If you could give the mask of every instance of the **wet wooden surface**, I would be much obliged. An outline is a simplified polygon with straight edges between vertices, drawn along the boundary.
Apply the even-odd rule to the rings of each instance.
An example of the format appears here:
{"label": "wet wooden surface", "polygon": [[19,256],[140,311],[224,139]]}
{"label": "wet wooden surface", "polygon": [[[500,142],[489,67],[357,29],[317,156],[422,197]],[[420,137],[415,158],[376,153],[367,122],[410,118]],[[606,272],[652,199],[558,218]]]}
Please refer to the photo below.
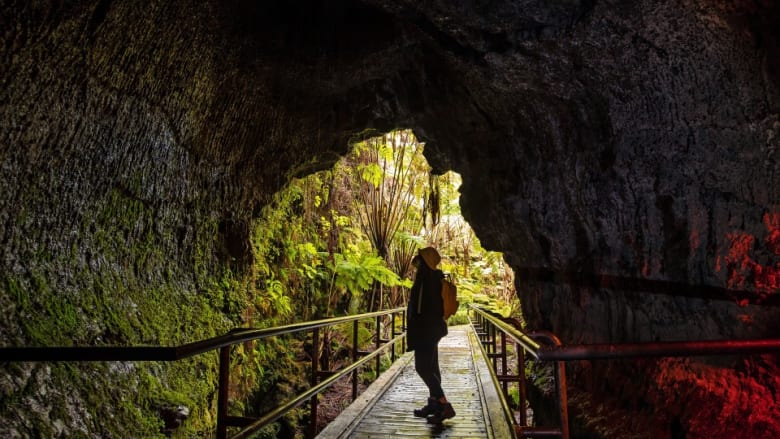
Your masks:
{"label": "wet wooden surface", "polygon": [[449,327],[449,335],[442,340],[439,347],[439,356],[442,373],[442,386],[456,413],[455,417],[444,421],[441,425],[429,425],[424,418],[413,417],[413,410],[425,405],[428,395],[427,388],[414,370],[413,354],[409,353],[400,359],[335,420],[328,425],[319,435],[319,439],[348,438],[387,438],[391,437],[408,438],[418,437],[433,438],[508,438],[509,430],[500,408],[500,403],[473,333],[468,325]]}

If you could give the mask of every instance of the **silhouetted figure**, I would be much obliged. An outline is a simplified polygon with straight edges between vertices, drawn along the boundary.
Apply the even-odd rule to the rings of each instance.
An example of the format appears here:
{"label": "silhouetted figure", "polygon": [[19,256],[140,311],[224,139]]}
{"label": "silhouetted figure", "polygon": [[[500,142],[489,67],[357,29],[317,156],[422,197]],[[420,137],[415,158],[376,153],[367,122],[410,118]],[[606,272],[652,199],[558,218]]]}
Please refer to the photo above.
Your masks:
{"label": "silhouetted figure", "polygon": [[447,335],[447,325],[443,317],[443,302],[441,294],[443,274],[441,270],[435,269],[441,259],[439,253],[432,247],[427,247],[418,251],[412,262],[416,269],[415,279],[411,291],[407,312],[407,337],[409,350],[415,352],[415,369],[430,391],[428,401],[424,407],[414,410],[414,416],[427,418],[428,423],[438,424],[456,415],[452,406],[447,400],[441,385],[441,375],[438,358],[438,344],[441,338]]}

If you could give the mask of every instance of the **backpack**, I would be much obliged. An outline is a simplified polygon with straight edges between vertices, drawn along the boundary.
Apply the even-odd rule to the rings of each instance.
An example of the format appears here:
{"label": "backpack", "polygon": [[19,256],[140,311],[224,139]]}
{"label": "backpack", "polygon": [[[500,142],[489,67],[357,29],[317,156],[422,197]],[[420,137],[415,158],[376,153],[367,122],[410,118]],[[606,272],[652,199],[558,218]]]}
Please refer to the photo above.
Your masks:
{"label": "backpack", "polygon": [[457,298],[457,286],[449,279],[449,275],[448,275],[442,279],[442,291],[441,291],[443,302],[443,318],[446,320],[457,312],[459,305]]}

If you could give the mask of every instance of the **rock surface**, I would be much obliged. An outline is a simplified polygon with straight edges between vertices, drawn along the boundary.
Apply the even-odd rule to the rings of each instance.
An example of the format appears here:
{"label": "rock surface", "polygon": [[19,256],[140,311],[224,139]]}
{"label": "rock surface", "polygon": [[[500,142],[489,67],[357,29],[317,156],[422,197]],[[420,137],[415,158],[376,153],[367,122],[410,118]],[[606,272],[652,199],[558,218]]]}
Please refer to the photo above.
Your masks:
{"label": "rock surface", "polygon": [[[22,320],[52,317],[16,293],[43,279],[81,323],[76,342],[91,343],[111,337],[109,325],[72,299],[95,271],[116,273],[141,288],[165,283],[179,292],[204,288],[197,273],[203,266],[240,268],[248,262],[248,222],[289,178],[329,167],[365,129],[411,128],[426,144],[426,156],[436,171],[456,170],[463,176],[462,211],[486,248],[502,252],[517,272],[525,318],[531,327],[552,330],[568,343],[764,337],[779,336],[780,255],[780,6],[774,1],[483,1],[467,2],[383,0],[149,2],[141,6],[132,1],[6,2],[0,9],[0,226],[0,268],[8,280],[0,296],[0,340],[9,345],[35,342]],[[748,359],[650,362],[639,369],[649,378],[623,392],[602,381],[606,373],[630,377],[636,364],[572,365],[573,386],[583,390],[582,407],[615,397],[636,402],[635,428],[653,437],[720,437],[736,424],[753,433],[779,435],[777,356]],[[86,427],[82,408],[52,423],[52,430],[66,435]],[[130,259],[124,249],[152,239],[155,251],[147,262]],[[130,298],[107,297],[113,308],[133,315],[137,306]],[[608,438],[620,436],[593,419],[587,421]],[[149,222],[121,222],[139,210]],[[122,237],[115,244],[101,241],[101,231]],[[736,394],[714,390],[719,383],[739,389]],[[630,284],[633,278],[653,283],[651,288]],[[685,285],[706,287],[688,294]],[[689,390],[669,394],[676,385]],[[651,421],[657,411],[663,424]]]}

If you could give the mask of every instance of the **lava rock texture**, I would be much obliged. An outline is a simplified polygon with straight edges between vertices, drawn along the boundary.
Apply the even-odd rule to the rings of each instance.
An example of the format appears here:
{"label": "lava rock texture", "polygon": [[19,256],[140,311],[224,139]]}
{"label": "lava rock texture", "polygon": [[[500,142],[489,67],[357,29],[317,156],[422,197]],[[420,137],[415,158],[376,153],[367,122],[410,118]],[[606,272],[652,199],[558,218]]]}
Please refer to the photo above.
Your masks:
{"label": "lava rock texture", "polygon": [[[462,174],[462,211],[486,248],[502,252],[515,269],[527,326],[554,331],[566,343],[780,337],[780,42],[780,4],[771,0],[569,0],[413,1],[409,0],[249,1],[6,1],[0,5],[0,268],[5,276],[34,285],[41,276],[68,303],[93,269],[116,271],[142,287],[165,282],[183,291],[202,287],[194,273],[202,262],[239,269],[249,261],[247,225],[286,180],[331,166],[364,129],[411,128],[426,144],[426,157],[438,173],[453,170]],[[714,437],[780,437],[777,355],[743,358],[641,360],[637,362],[580,362],[569,365],[572,399],[584,425],[609,437]],[[0,292],[0,339],[9,346],[32,343],[20,320],[47,317],[9,287]],[[124,233],[117,249],[154,236],[158,259],[144,267],[107,254],[98,238],[108,223]],[[155,224],[141,231],[120,222],[126,211],[107,209],[119,199],[152,213]],[[65,434],[90,430],[84,408],[71,411],[52,431]],[[28,368],[3,389],[10,394],[40,378]],[[76,341],[91,342],[106,331],[97,312],[94,327]],[[203,225],[214,223],[214,240],[203,243]]]}

